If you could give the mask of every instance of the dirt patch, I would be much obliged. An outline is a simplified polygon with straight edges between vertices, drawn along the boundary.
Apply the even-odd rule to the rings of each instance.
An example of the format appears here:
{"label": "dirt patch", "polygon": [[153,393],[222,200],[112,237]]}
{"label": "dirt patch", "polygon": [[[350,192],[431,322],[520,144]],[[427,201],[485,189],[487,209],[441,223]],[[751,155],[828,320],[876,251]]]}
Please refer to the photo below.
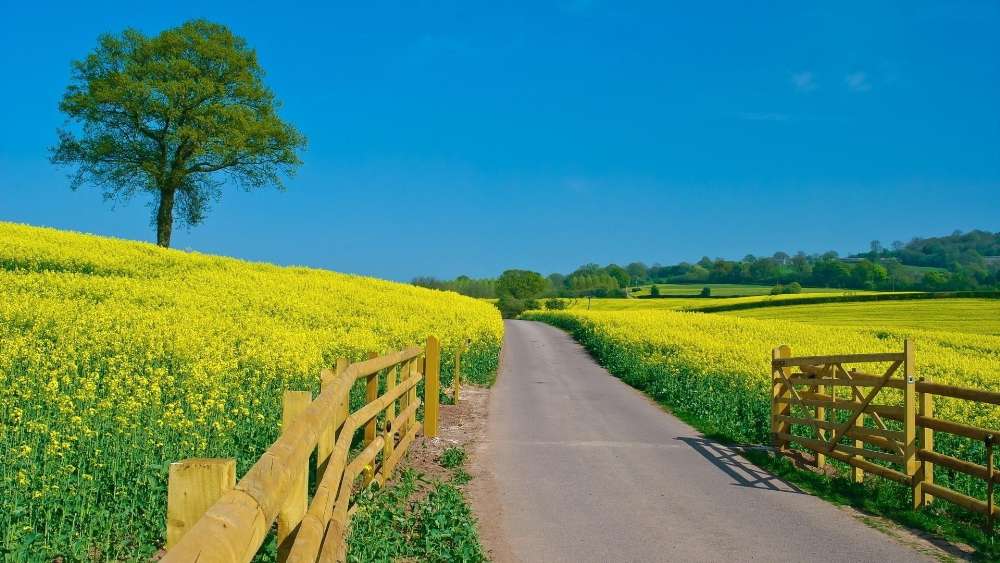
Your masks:
{"label": "dirt patch", "polygon": [[[453,470],[442,467],[439,462],[441,454],[450,447],[460,447],[466,450],[467,454],[472,454],[475,445],[484,434],[486,421],[486,406],[489,393],[489,389],[465,384],[461,391],[459,405],[441,405],[439,413],[439,428],[438,437],[428,438],[421,434],[415,439],[408,452],[406,466],[425,474],[428,479],[450,480]],[[465,462],[468,467],[469,460]]]}

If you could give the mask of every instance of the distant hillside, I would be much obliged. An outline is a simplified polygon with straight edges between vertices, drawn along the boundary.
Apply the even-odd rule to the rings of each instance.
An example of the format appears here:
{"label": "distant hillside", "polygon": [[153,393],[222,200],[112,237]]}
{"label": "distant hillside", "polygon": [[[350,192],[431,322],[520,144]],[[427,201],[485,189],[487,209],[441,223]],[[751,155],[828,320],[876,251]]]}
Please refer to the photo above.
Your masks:
{"label": "distant hillside", "polygon": [[[1000,233],[976,230],[964,234],[958,231],[946,237],[914,238],[907,244],[896,240],[888,250],[878,241],[872,241],[868,252],[841,257],[834,251],[818,254],[776,252],[771,256],[747,255],[739,260],[703,257],[695,263],[683,262],[672,265],[647,265],[641,262],[619,265],[584,264],[569,274],[554,273],[549,275],[546,295],[568,297],[590,296],[599,297],[620,297],[640,293],[639,287],[654,284],[692,284],[698,286],[716,284],[756,285],[774,286],[774,292],[796,291],[801,287],[907,291],[959,291],[1000,289]],[[414,279],[414,284],[432,288],[450,290],[476,297],[495,297],[494,280],[460,277],[455,280],[439,280],[427,277]]]}
{"label": "distant hillside", "polygon": [[904,265],[943,268],[953,273],[963,269],[987,271],[990,267],[1000,266],[1000,232],[995,233],[979,230],[974,230],[964,234],[959,231],[944,237],[916,238],[905,244],[899,241],[894,242],[890,249],[882,249],[880,244],[873,242],[870,252],[855,255],[869,259],[882,258],[894,258]]}

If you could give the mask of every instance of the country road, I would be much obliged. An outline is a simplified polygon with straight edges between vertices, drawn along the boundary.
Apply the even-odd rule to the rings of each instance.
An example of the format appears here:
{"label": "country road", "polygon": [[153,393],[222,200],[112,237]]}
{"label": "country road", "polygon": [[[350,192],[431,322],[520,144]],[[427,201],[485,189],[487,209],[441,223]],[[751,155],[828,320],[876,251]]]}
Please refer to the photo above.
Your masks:
{"label": "country road", "polygon": [[565,333],[548,325],[526,321],[507,321],[503,366],[489,403],[486,435],[479,452],[481,468],[491,475],[493,498],[473,497],[473,505],[489,504],[495,521],[480,521],[486,543],[498,561],[551,562],[674,561],[931,561],[929,557],[858,520],[852,513],[796,490],[698,433],[601,368]]}

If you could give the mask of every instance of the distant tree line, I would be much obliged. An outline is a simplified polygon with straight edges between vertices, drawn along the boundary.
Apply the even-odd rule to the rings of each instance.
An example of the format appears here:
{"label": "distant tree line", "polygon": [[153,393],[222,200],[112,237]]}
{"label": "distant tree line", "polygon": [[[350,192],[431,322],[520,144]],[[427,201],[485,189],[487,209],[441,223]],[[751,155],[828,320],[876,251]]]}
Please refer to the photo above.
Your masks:
{"label": "distant tree line", "polygon": [[[585,264],[569,274],[553,273],[544,279],[544,288],[532,297],[625,297],[630,288],[656,283],[699,284],[717,283],[773,285],[776,292],[798,292],[802,286],[872,290],[958,291],[982,289],[1000,289],[1000,233],[975,230],[967,233],[956,232],[946,237],[916,238],[907,243],[895,241],[888,250],[878,241],[872,241],[868,252],[841,257],[834,251],[818,254],[777,252],[767,257],[748,255],[739,261],[705,257],[694,263],[684,262],[672,265],[632,263],[625,266]],[[442,281],[431,278],[416,278],[413,284],[454,291],[476,297],[500,298],[496,280],[483,279],[477,280],[462,275],[454,280]]]}
{"label": "distant tree line", "polygon": [[455,292],[472,297],[481,298],[496,298],[496,279],[474,279],[463,275],[451,280],[442,280],[432,277],[426,276],[414,278],[411,284],[428,288]]}

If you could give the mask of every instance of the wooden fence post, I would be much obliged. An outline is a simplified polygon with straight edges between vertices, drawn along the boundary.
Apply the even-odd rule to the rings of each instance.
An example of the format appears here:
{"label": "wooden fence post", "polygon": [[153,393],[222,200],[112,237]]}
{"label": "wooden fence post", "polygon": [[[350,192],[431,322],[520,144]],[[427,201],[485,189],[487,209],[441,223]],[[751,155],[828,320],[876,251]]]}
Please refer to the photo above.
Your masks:
{"label": "wooden fence post", "polygon": [[[366,394],[365,405],[378,399],[379,381],[379,374],[376,372],[367,376],[366,381]],[[366,446],[374,440],[377,433],[377,421],[374,417],[364,425],[364,445]],[[376,352],[371,352],[368,359],[375,359],[380,355]]]}
{"label": "wooden fence post", "polygon": [[[851,466],[851,472],[852,482],[859,484],[864,483],[864,471],[860,468],[855,466]],[[861,413],[857,418],[854,424],[854,428],[860,428],[864,426],[865,414]],[[860,449],[864,448],[864,441],[860,439],[854,439],[854,447]],[[855,397],[854,403],[860,406],[861,402],[859,398]],[[863,460],[863,456],[855,454],[854,459]]]}
{"label": "wooden fence post", "polygon": [[[411,376],[417,373],[423,373],[422,361],[423,357],[421,356],[412,360],[410,366],[410,374]],[[415,385],[409,390],[407,401],[407,405],[414,404],[418,404],[419,400],[417,392],[417,386]],[[417,424],[417,413],[415,409],[406,424],[407,433],[414,426]]]}
{"label": "wooden fence post", "polygon": [[904,414],[903,429],[904,433],[903,464],[904,473],[910,478],[913,495],[913,508],[917,508],[921,505],[923,488],[920,482],[921,477],[918,473],[918,462],[916,456],[917,443],[916,426],[916,408],[914,347],[912,341],[908,339],[904,343],[904,386],[903,390],[904,398]]}
{"label": "wooden fence post", "polygon": [[[780,451],[787,447],[787,441],[778,437],[778,433],[790,433],[790,423],[779,421],[776,417],[781,415],[789,416],[791,407],[789,400],[790,396],[790,389],[786,389],[781,377],[776,375],[776,370],[786,370],[784,375],[789,376],[791,372],[790,368],[772,366],[772,400],[771,439],[772,445]],[[772,360],[776,360],[791,357],[791,348],[786,345],[782,345],[772,350]],[[784,399],[786,404],[779,404],[779,399]]]}
{"label": "wooden fence post", "polygon": [[[337,428],[343,421],[340,416],[339,404],[332,423],[328,428],[323,429],[317,443],[316,472],[316,478],[317,482],[321,481],[330,457],[335,446]],[[329,369],[324,369],[321,373],[321,390],[325,389],[331,385],[337,380],[339,373]]]}
{"label": "wooden fence post", "polygon": [[[391,422],[395,419],[396,413],[396,401],[392,401],[385,409],[386,425],[384,435],[385,444],[383,450],[383,466],[387,464],[393,453],[395,442],[394,435],[398,429],[391,427]],[[386,394],[390,393],[397,386],[397,372],[398,366],[394,366],[387,371],[386,384]],[[390,468],[387,467],[384,477],[388,482]]]}
{"label": "wooden fence post", "polygon": [[[915,487],[915,493],[919,498],[919,506],[925,506],[933,501],[934,497],[924,491],[923,484],[934,484],[934,466],[932,462],[924,460],[920,462],[920,466],[918,469],[919,477]],[[923,417],[933,418],[933,395],[923,391],[919,396],[918,414]],[[921,450],[933,452],[934,446],[934,433],[932,428],[922,427],[919,431],[919,440],[918,445]],[[920,381],[924,382],[928,379],[921,376]]]}
{"label": "wooden fence post", "polygon": [[168,480],[167,533],[166,549],[170,549],[179,542],[182,537],[222,495],[232,489],[236,483],[235,471],[236,467],[235,459],[190,459],[170,464]]}
{"label": "wooden fence post", "polygon": [[[825,406],[815,406],[814,416],[816,420],[826,421],[827,412]],[[818,450],[815,458],[816,468],[821,469],[826,466],[826,455]],[[818,424],[814,429],[816,440],[825,440],[827,431]],[[833,386],[820,386],[816,385],[811,387],[811,390],[818,393],[821,389],[826,392],[832,397],[833,395]],[[826,366],[820,373],[820,377],[824,378],[830,375],[830,367]]]}
{"label": "wooden fence post", "polygon": [[425,352],[425,368],[424,377],[425,381],[424,430],[425,436],[429,438],[436,437],[438,432],[438,419],[440,384],[440,341],[433,335],[428,337]]}
{"label": "wooden fence post", "polygon": [[994,448],[994,435],[987,435],[984,441],[986,460],[986,475],[987,489],[985,533],[992,536],[993,528],[994,499],[995,479]]}
{"label": "wooden fence post", "polygon": [[[278,561],[285,561],[292,546],[297,528],[308,510],[308,489],[309,465],[307,459],[305,464],[300,468],[291,468],[292,482],[289,494],[285,499],[278,513],[278,527],[277,531],[278,553]],[[295,418],[309,406],[312,400],[312,395],[310,391],[292,391],[286,390],[283,395],[282,434],[294,423]]]}
{"label": "wooden fence post", "polygon": [[[341,423],[346,420],[350,413],[350,388],[339,406],[340,412],[338,419]],[[347,369],[350,363],[348,359],[343,357],[337,358],[336,369],[336,377],[342,375]],[[339,428],[336,435],[339,439]]]}
{"label": "wooden fence post", "polygon": [[[410,378],[414,372],[413,368],[414,364],[414,360],[411,359],[401,364],[398,381],[403,382]],[[404,411],[410,404],[410,392],[406,392],[399,398],[399,408],[400,412]],[[398,432],[401,437],[405,435],[409,427],[409,420],[403,420],[398,428],[394,429]]]}
{"label": "wooden fence post", "polygon": [[461,384],[461,361],[464,349],[464,345],[460,345],[457,349],[454,362],[453,383],[453,403],[457,405],[459,403]]}

